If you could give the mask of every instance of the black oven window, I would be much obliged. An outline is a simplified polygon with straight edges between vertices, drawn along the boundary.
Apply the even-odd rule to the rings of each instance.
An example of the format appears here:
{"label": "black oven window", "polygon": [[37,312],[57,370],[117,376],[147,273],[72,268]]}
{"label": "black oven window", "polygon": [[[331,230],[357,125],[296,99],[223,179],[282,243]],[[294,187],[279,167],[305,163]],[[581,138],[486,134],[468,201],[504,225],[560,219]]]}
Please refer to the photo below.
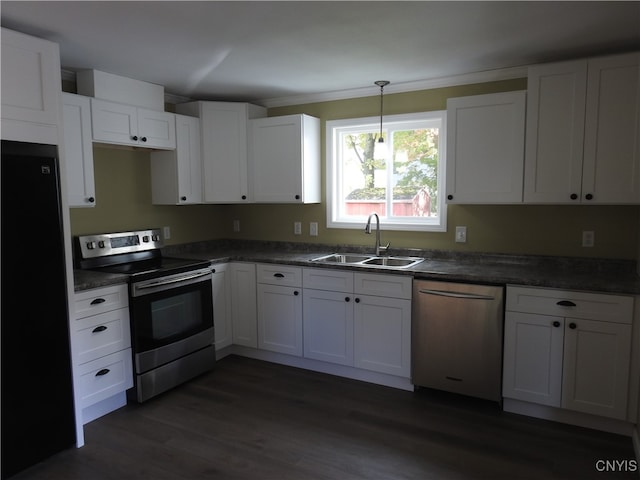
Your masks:
{"label": "black oven window", "polygon": [[202,303],[200,291],[193,291],[182,294],[156,300],[151,303],[151,335],[152,339],[157,341],[173,337],[198,328],[202,323]]}

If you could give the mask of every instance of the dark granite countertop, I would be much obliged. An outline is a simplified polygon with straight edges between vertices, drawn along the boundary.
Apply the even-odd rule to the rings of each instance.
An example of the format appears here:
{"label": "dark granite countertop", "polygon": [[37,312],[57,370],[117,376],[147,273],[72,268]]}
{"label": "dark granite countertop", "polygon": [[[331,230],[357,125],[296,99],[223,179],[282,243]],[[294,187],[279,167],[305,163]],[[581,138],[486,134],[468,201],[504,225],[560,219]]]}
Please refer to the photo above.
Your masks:
{"label": "dark granite countertop", "polygon": [[[236,261],[263,263],[275,263],[318,268],[339,268],[358,272],[376,272],[409,275],[422,279],[498,284],[509,284],[624,294],[640,294],[640,277],[636,272],[636,262],[624,260],[598,259],[520,255],[465,253],[432,250],[394,249],[390,255],[422,257],[426,260],[409,269],[391,269],[383,267],[341,264],[337,265],[312,262],[312,259],[335,252],[372,253],[372,248],[277,242],[218,240],[165,247],[164,255],[210,260],[215,264]],[[127,282],[126,276],[82,271],[75,271],[76,291]]]}

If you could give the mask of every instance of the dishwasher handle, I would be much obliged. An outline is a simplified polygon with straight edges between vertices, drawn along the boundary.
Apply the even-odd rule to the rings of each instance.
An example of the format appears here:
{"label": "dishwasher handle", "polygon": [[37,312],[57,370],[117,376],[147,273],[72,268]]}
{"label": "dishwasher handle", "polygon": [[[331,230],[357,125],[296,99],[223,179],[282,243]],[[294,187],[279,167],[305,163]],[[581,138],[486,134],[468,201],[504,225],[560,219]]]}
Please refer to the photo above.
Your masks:
{"label": "dishwasher handle", "polygon": [[467,293],[461,293],[457,292],[436,290],[426,289],[420,289],[418,293],[424,294],[456,298],[464,299],[485,300],[495,300],[495,297],[491,296],[475,294]]}

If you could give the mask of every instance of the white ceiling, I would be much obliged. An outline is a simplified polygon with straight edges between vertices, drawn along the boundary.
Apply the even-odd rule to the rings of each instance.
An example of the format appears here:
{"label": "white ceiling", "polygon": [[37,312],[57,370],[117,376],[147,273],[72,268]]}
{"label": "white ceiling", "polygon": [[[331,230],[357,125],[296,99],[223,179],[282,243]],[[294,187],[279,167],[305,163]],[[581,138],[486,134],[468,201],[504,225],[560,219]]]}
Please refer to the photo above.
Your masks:
{"label": "white ceiling", "polygon": [[386,92],[438,78],[621,51],[640,50],[640,2],[550,1],[535,2],[389,1],[251,2],[235,1],[110,1],[1,1],[1,26],[59,42],[63,69],[71,71],[90,68],[164,85],[167,93],[191,98],[252,101],[265,105],[284,104],[290,99],[313,99],[315,95],[357,90],[372,95],[380,91],[372,82],[383,79],[392,81]]}

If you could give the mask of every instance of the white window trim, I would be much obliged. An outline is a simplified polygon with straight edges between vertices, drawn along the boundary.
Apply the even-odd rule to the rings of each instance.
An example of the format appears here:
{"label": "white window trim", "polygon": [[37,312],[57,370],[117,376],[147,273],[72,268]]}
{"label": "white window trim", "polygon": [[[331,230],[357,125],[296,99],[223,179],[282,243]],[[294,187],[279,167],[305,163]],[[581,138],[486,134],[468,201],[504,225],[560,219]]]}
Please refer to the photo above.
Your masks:
{"label": "white window trim", "polygon": [[[445,196],[446,186],[445,170],[446,158],[446,111],[437,111],[433,112],[426,112],[385,116],[383,126],[398,123],[403,123],[433,118],[441,118],[438,169],[438,191],[440,197],[438,203],[439,223],[424,223],[421,216],[412,221],[408,217],[402,221],[386,219],[380,225],[380,230],[414,231],[447,232],[447,205]],[[360,130],[370,128],[379,132],[380,116],[350,119],[326,121],[326,174],[327,228],[357,229],[363,228],[368,216],[354,217],[351,221],[339,220],[337,212],[338,207],[334,198],[334,192],[339,191],[337,169],[337,150],[339,146],[337,139],[338,132],[335,130],[345,127],[355,126]]]}

